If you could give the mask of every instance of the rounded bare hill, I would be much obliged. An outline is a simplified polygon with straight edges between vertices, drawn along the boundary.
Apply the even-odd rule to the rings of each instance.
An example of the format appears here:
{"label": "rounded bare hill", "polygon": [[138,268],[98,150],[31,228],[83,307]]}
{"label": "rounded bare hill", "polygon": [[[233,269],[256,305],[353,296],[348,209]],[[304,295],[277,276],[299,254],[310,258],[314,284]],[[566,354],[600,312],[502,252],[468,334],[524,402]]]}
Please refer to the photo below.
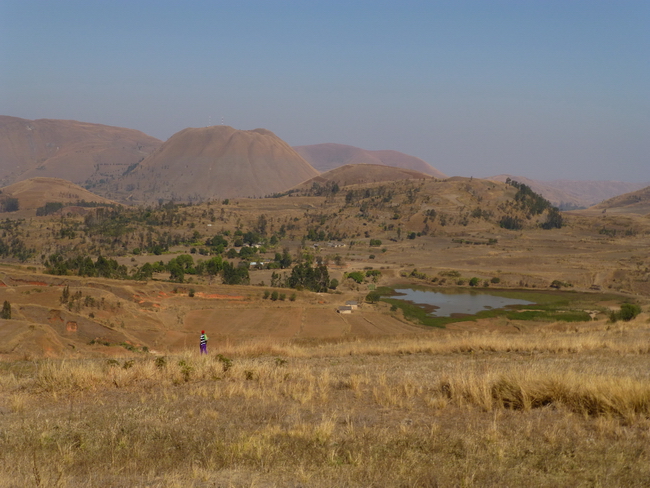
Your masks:
{"label": "rounded bare hill", "polygon": [[198,201],[207,199],[241,197],[260,197],[284,191],[318,174],[316,170],[312,167],[285,142],[266,129],[238,130],[228,126],[213,126],[204,128],[189,128],[176,133],[154,153],[120,179],[120,191],[127,192],[130,200],[145,202],[156,201],[160,199],[180,201]]}
{"label": "rounded bare hill", "polygon": [[77,185],[69,181],[56,178],[39,177],[20,181],[1,189],[1,196],[18,199],[20,211],[32,210],[42,207],[47,203],[52,202],[74,205],[79,202],[93,202],[101,204],[112,205],[116,203],[105,198],[92,193]]}
{"label": "rounded bare hill", "polygon": [[25,179],[36,177],[55,177],[82,184],[88,181],[98,181],[102,179],[111,179],[122,174],[130,166],[140,161],[163,142],[136,130],[75,121],[46,119],[30,120],[0,115],[0,184],[8,184]]}
{"label": "rounded bare hill", "polygon": [[650,212],[650,186],[648,186],[639,190],[614,197],[592,207],[593,209],[613,211],[613,212],[620,213],[649,214]]}
{"label": "rounded bare hill", "polygon": [[415,179],[425,179],[430,180],[432,176],[413,170],[405,169],[373,164],[350,164],[330,170],[315,177],[299,185],[297,189],[311,189],[315,184],[323,186],[329,183],[335,183],[340,187],[370,183],[386,182]]}
{"label": "rounded bare hill", "polygon": [[353,164],[374,164],[414,170],[444,180],[447,176],[422,159],[393,150],[367,150],[352,146],[330,143],[315,145],[297,146],[293,148],[318,171],[325,172],[344,165]]}

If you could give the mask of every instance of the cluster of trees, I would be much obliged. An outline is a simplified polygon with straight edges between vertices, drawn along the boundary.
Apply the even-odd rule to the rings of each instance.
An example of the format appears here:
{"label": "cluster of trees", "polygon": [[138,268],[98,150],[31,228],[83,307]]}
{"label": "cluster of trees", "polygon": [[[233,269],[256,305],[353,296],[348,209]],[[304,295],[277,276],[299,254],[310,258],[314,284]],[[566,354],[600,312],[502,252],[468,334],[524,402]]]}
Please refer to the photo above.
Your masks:
{"label": "cluster of trees", "polygon": [[36,252],[34,248],[28,248],[24,241],[18,237],[14,236],[7,240],[0,238],[0,257],[10,257],[15,258],[22,262],[24,262],[31,258]]}
{"label": "cluster of trees", "polygon": [[170,272],[169,279],[175,282],[181,283],[185,282],[186,275],[205,276],[212,278],[220,274],[224,284],[246,284],[250,283],[248,268],[246,264],[237,266],[225,260],[220,256],[215,256],[207,260],[200,260],[195,263],[191,255],[183,254],[172,259],[166,264],[160,262],[151,264],[147,263],[141,267],[134,273],[133,278],[138,279],[151,279],[153,273]]}
{"label": "cluster of trees", "polygon": [[234,285],[243,284],[249,284],[250,282],[249,274],[247,266],[236,266],[225,260],[223,264],[222,275],[222,279],[224,284]]}
{"label": "cluster of trees", "polygon": [[60,210],[66,206],[66,205],[70,205],[82,207],[109,207],[113,208],[117,207],[113,204],[107,204],[95,202],[87,202],[84,200],[79,200],[74,203],[69,203],[65,204],[62,202],[46,202],[44,206],[36,208],[36,216],[45,216],[50,215]]}
{"label": "cluster of trees", "polygon": [[46,202],[45,205],[36,209],[36,216],[46,216],[54,213],[58,211],[64,207],[64,204],[61,202]]}
{"label": "cluster of trees", "polygon": [[499,220],[500,227],[510,230],[521,230],[523,227],[523,219],[514,216],[506,215]]}
{"label": "cluster of trees", "polygon": [[24,262],[31,258],[37,251],[33,248],[28,247],[23,239],[30,236],[28,234],[24,234],[21,228],[24,219],[13,220],[8,218],[0,222],[0,231],[2,231],[2,238],[0,238],[0,257],[5,258],[14,258]]}
{"label": "cluster of trees", "polygon": [[[539,225],[544,229],[562,228],[563,222],[563,218],[558,208],[553,206],[550,202],[540,195],[535,192],[528,186],[511,179],[507,178],[505,183],[514,187],[518,190],[514,198],[517,207],[525,212],[528,218],[547,212],[546,220]],[[523,227],[523,221],[517,217],[509,216],[504,216],[499,222],[500,226],[507,229],[518,230]]]}
{"label": "cluster of trees", "polygon": [[61,254],[56,253],[51,255],[43,261],[46,268],[46,273],[56,275],[74,275],[86,277],[100,277],[118,279],[127,279],[129,276],[127,267],[124,265],[119,265],[116,260],[99,256],[95,262],[89,257],[79,256],[65,259]]}
{"label": "cluster of trees", "polygon": [[628,321],[633,319],[640,314],[642,310],[639,305],[630,303],[623,303],[620,308],[619,312],[613,311],[610,314],[610,321],[615,322],[619,320]]}
{"label": "cluster of trees", "polygon": [[516,202],[518,202],[520,207],[526,209],[531,215],[538,215],[542,213],[546,210],[552,207],[551,203],[543,197],[535,192],[528,186],[511,179],[507,178],[505,183],[518,189],[518,190],[514,198]]}
{"label": "cluster of trees", "polygon": [[323,264],[312,267],[311,262],[305,262],[295,266],[292,270],[291,274],[286,281],[286,287],[298,289],[305,289],[317,292],[326,292],[331,284],[327,267]]}
{"label": "cluster of trees", "polygon": [[20,208],[19,202],[17,198],[5,196],[5,197],[0,198],[0,211],[5,212],[14,212],[19,210]]}
{"label": "cluster of trees", "polygon": [[[287,298],[285,293],[280,293],[276,290],[273,291],[265,290],[262,297],[264,299],[269,299],[273,301],[277,301],[278,300],[283,301]],[[295,301],[297,297],[296,293],[292,293],[290,297],[289,298],[290,301]]]}
{"label": "cluster of trees", "polygon": [[100,256],[94,261],[89,257],[64,258],[61,254],[54,254],[45,259],[44,263],[47,273],[55,275],[73,275],[87,277],[100,277],[118,279],[148,280],[152,278],[154,273],[169,272],[169,280],[184,283],[186,275],[199,275],[212,277],[221,274],[224,284],[249,284],[249,274],[246,266],[236,266],[224,260],[219,256],[215,256],[208,260],[195,263],[191,255],[183,254],[172,259],[166,264],[161,261],[152,263],[146,263],[139,267],[133,268],[130,273],[126,265],[120,265],[116,260]]}
{"label": "cluster of trees", "polygon": [[358,284],[360,284],[364,282],[366,278],[369,278],[376,282],[381,274],[381,270],[375,270],[369,269],[364,272],[360,271],[355,271],[344,274],[344,277],[351,279]]}
{"label": "cluster of trees", "polygon": [[306,195],[311,196],[331,196],[335,195],[340,191],[340,187],[338,183],[333,181],[329,181],[323,185],[316,182],[313,183],[311,188],[303,193]]}

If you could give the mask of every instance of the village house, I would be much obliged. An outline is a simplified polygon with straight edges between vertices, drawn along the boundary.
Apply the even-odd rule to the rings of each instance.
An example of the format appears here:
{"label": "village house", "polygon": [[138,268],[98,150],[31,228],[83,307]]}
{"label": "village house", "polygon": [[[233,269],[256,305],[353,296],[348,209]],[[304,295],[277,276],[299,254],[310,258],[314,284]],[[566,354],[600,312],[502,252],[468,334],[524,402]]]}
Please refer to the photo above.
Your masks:
{"label": "village house", "polygon": [[356,310],[360,307],[359,306],[357,301],[346,301],[346,304],[344,305],[351,307],[352,310]]}

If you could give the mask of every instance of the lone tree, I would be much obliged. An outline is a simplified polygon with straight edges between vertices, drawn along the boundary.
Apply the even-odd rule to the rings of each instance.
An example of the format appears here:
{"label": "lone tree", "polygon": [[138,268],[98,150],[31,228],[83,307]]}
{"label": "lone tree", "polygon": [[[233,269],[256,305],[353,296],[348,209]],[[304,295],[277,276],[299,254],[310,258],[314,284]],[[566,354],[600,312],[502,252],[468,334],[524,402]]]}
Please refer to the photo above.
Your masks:
{"label": "lone tree", "polygon": [[11,319],[11,305],[6,299],[3,304],[2,313],[1,311],[0,318],[5,319]]}

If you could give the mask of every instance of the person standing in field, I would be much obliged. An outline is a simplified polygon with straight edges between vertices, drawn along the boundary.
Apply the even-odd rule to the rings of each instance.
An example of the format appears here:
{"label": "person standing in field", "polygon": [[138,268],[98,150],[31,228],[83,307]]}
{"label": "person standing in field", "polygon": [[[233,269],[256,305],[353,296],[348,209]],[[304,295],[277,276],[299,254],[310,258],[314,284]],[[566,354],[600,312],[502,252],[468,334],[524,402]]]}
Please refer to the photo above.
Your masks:
{"label": "person standing in field", "polygon": [[207,346],[208,336],[206,335],[204,330],[201,331],[200,340],[200,353],[203,354],[207,354]]}

